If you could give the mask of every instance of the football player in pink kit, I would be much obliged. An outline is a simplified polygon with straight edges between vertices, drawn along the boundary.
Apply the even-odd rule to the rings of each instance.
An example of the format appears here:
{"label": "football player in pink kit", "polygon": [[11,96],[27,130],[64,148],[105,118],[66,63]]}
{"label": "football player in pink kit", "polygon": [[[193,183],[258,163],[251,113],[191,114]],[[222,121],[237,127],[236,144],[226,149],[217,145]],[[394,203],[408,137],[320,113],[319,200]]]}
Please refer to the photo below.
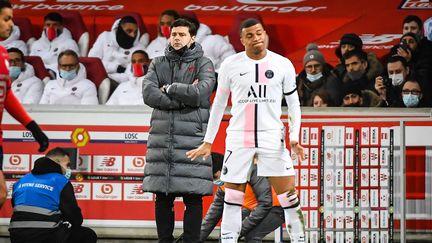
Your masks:
{"label": "football player in pink kit", "polygon": [[295,173],[290,154],[286,147],[285,140],[285,128],[280,118],[282,113],[281,106],[281,99],[284,95],[288,105],[290,134],[289,135],[291,149],[302,161],[304,157],[304,149],[298,142],[300,128],[301,114],[299,99],[296,89],[295,72],[293,65],[288,59],[266,49],[266,33],[261,23],[255,19],[247,19],[240,26],[240,40],[245,47],[245,51],[229,57],[222,63],[219,73],[217,93],[212,108],[205,138],[203,144],[196,149],[187,152],[188,157],[194,160],[201,156],[206,159],[211,153],[211,146],[216,136],[230,93],[232,102],[231,113],[232,117],[227,128],[226,149],[221,179],[225,184],[224,208],[221,226],[221,242],[237,242],[241,227],[241,207],[244,197],[245,185],[252,167],[253,156],[257,158],[258,175],[268,177],[277,194],[281,205],[284,209],[285,221],[292,242],[304,242],[304,221],[298,196],[295,190]]}

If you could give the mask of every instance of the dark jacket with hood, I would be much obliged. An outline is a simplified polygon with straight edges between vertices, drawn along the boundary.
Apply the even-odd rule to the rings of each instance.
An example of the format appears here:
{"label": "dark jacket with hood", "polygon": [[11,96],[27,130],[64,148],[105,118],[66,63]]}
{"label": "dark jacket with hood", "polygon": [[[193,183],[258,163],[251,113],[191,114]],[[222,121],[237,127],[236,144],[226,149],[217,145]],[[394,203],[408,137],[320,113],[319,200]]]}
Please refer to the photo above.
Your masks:
{"label": "dark jacket with hood", "polygon": [[[247,234],[263,221],[263,220],[269,213],[272,208],[272,190],[267,178],[257,176],[257,167],[253,166],[250,178],[248,182],[252,189],[257,201],[257,207],[251,211],[245,208],[242,209],[242,216],[243,220],[240,235],[248,238]],[[210,206],[205,217],[202,222],[201,227],[200,242],[205,242],[212,231],[222,217],[225,191],[219,186],[215,195],[213,203]]]}
{"label": "dark jacket with hood", "polygon": [[[60,193],[59,203],[58,207],[61,213],[59,216],[51,215],[52,216],[43,215],[26,210],[16,211],[15,208],[15,199],[13,195],[11,202],[14,208],[14,212],[11,218],[11,223],[14,222],[33,221],[41,221],[52,222],[55,216],[60,225],[55,228],[10,228],[11,238],[24,240],[26,239],[32,242],[51,242],[47,239],[52,239],[55,234],[61,239],[68,235],[67,228],[64,224],[60,223],[66,221],[70,223],[72,227],[82,226],[83,218],[81,211],[76,200],[73,187],[70,181],[67,181]],[[35,161],[35,165],[31,173],[34,177],[42,176],[49,173],[57,173],[62,176],[61,166],[57,163],[46,157],[42,157]]]}
{"label": "dark jacket with hood", "polygon": [[[165,56],[154,58],[143,81],[143,95],[144,103],[154,108],[151,118],[149,136],[147,146],[146,164],[144,172],[143,190],[150,192],[207,195],[211,195],[213,187],[212,178],[212,167],[211,156],[204,161],[201,157],[194,161],[186,157],[186,152],[197,147],[202,143],[207,127],[210,105],[210,97],[215,81],[215,75],[213,65],[209,58],[203,57],[203,52],[200,44],[196,43],[189,48],[178,51],[169,46],[165,49]],[[160,88],[165,85],[172,85],[165,93]]]}
{"label": "dark jacket with hood", "polygon": [[298,76],[297,79],[298,95],[299,93],[300,102],[302,106],[311,106],[312,102],[312,93],[317,90],[322,89],[326,90],[329,94],[333,102],[336,103],[341,100],[340,93],[341,81],[330,71],[333,69],[329,64],[325,64],[322,72],[323,76],[319,79],[312,82],[307,79],[307,75],[305,70],[303,69]]}

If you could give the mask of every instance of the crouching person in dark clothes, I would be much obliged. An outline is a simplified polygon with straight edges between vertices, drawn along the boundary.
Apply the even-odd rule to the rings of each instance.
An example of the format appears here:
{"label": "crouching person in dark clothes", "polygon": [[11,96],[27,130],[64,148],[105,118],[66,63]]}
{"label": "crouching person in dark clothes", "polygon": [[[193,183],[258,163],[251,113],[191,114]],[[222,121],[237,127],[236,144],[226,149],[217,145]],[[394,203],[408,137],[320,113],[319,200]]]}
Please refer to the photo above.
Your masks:
{"label": "crouching person in dark clothes", "polygon": [[74,242],[85,243],[92,243],[97,241],[97,237],[94,231],[90,228],[82,227],[83,217],[75,197],[73,187],[69,179],[71,174],[70,163],[70,156],[67,151],[61,148],[56,148],[49,151],[46,156],[36,160],[33,170],[14,184],[13,188],[12,199],[13,213],[9,228],[11,243],[49,243],[70,243]]}

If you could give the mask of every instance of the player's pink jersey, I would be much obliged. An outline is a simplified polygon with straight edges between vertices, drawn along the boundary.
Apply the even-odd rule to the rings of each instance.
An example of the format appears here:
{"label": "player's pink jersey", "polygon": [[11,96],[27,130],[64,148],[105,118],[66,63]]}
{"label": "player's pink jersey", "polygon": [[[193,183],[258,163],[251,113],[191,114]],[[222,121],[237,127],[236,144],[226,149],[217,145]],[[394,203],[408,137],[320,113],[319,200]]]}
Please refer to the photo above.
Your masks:
{"label": "player's pink jersey", "polygon": [[[259,60],[250,59],[244,51],[229,57],[223,62],[219,71],[218,84],[218,90],[212,108],[206,135],[204,141],[212,143],[215,137],[230,94],[232,103],[231,114],[232,114],[227,131],[226,148],[240,147],[262,147],[275,148],[283,142],[284,136],[284,126],[280,118],[282,113],[281,104],[281,100],[284,94],[287,95],[294,93],[298,101],[298,97],[296,91],[295,71],[291,62],[287,59],[273,52],[267,50],[266,56]],[[297,134],[292,134],[296,141],[298,140],[298,131],[290,131]]]}

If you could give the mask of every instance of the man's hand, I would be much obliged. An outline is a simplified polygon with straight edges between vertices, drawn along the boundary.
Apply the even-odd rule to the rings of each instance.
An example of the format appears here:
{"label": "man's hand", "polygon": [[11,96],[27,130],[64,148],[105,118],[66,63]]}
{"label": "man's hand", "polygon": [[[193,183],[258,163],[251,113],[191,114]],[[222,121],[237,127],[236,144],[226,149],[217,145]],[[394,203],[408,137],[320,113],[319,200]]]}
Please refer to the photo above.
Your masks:
{"label": "man's hand", "polygon": [[204,161],[205,160],[211,155],[211,150],[212,144],[204,142],[197,148],[186,152],[187,157],[193,161],[194,160],[200,156],[202,156]]}
{"label": "man's hand", "polygon": [[386,88],[384,83],[384,79],[380,76],[379,76],[375,78],[375,89],[378,93],[380,96],[380,97],[385,99],[386,95]]}
{"label": "man's hand", "polygon": [[297,155],[299,160],[301,161],[305,159],[305,156],[304,149],[299,143],[295,141],[296,142],[292,142],[290,143],[291,149],[291,151]]}
{"label": "man's hand", "polygon": [[397,48],[397,55],[401,56],[407,60],[408,63],[411,60],[412,56],[411,51],[408,49],[403,49],[402,47],[398,47],[400,48]]}

